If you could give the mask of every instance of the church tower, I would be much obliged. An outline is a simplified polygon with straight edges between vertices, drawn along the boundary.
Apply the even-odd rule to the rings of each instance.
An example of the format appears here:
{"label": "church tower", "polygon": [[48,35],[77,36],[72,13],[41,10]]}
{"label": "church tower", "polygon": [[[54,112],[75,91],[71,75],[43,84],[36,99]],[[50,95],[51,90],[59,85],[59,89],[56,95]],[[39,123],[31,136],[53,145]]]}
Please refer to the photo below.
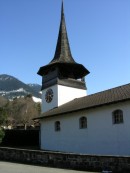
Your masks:
{"label": "church tower", "polygon": [[62,1],[61,18],[61,19],[57,44],[54,57],[51,62],[47,65],[40,67],[38,73],[41,77],[42,75],[42,112],[46,112],[47,111],[55,108],[74,99],[81,97],[86,96],[86,86],[84,78],[88,73],[89,75],[89,71],[81,64],[76,63],[72,56],[69,44],[66,27],[64,13],[63,3]]}

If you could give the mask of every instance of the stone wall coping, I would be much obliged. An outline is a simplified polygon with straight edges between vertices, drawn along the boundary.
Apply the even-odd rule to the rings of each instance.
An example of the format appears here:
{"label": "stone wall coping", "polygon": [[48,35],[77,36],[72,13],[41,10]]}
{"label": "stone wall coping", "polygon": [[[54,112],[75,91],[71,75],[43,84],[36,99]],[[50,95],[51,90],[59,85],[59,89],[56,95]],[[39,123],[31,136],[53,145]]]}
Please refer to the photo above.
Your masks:
{"label": "stone wall coping", "polygon": [[96,157],[105,157],[120,158],[130,158],[130,156],[128,155],[121,156],[119,155],[107,155],[93,154],[85,154],[71,153],[66,152],[54,151],[46,150],[28,149],[17,148],[9,147],[1,147],[0,145],[1,150],[2,149],[12,150],[21,151],[36,152],[48,154],[50,153],[51,154],[55,154],[60,155],[58,154],[67,155],[81,156]]}

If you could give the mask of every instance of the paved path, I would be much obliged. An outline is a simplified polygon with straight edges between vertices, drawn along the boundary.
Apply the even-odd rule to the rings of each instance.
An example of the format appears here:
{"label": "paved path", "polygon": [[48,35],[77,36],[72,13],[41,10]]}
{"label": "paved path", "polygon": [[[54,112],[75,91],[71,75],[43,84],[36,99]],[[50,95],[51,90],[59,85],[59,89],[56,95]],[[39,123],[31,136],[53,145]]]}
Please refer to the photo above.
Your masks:
{"label": "paved path", "polygon": [[79,171],[69,170],[61,169],[51,168],[36,166],[28,165],[13,163],[8,162],[4,162],[0,161],[0,173],[84,173],[83,171]]}

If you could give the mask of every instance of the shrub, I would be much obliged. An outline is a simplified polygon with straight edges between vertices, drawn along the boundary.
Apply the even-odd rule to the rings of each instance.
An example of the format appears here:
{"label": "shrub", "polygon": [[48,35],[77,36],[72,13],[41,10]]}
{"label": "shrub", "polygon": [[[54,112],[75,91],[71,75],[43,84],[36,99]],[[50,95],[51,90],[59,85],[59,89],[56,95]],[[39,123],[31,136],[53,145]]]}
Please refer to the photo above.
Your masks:
{"label": "shrub", "polygon": [[0,131],[0,143],[1,143],[3,138],[5,134],[3,130],[1,128]]}

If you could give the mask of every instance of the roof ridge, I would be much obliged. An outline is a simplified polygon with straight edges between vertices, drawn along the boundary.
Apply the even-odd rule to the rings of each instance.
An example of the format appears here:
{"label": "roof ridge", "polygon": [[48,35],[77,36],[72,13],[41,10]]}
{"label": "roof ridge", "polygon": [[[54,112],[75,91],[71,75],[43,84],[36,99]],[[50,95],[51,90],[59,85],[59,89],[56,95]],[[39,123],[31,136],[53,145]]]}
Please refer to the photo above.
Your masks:
{"label": "roof ridge", "polygon": [[[113,90],[114,89],[125,87],[125,86],[130,85],[130,83],[126,84],[115,87],[101,91],[100,91],[96,93],[91,94],[86,96],[83,96],[85,97],[94,95],[102,93]],[[83,97],[82,97],[82,98],[83,98]]]}

